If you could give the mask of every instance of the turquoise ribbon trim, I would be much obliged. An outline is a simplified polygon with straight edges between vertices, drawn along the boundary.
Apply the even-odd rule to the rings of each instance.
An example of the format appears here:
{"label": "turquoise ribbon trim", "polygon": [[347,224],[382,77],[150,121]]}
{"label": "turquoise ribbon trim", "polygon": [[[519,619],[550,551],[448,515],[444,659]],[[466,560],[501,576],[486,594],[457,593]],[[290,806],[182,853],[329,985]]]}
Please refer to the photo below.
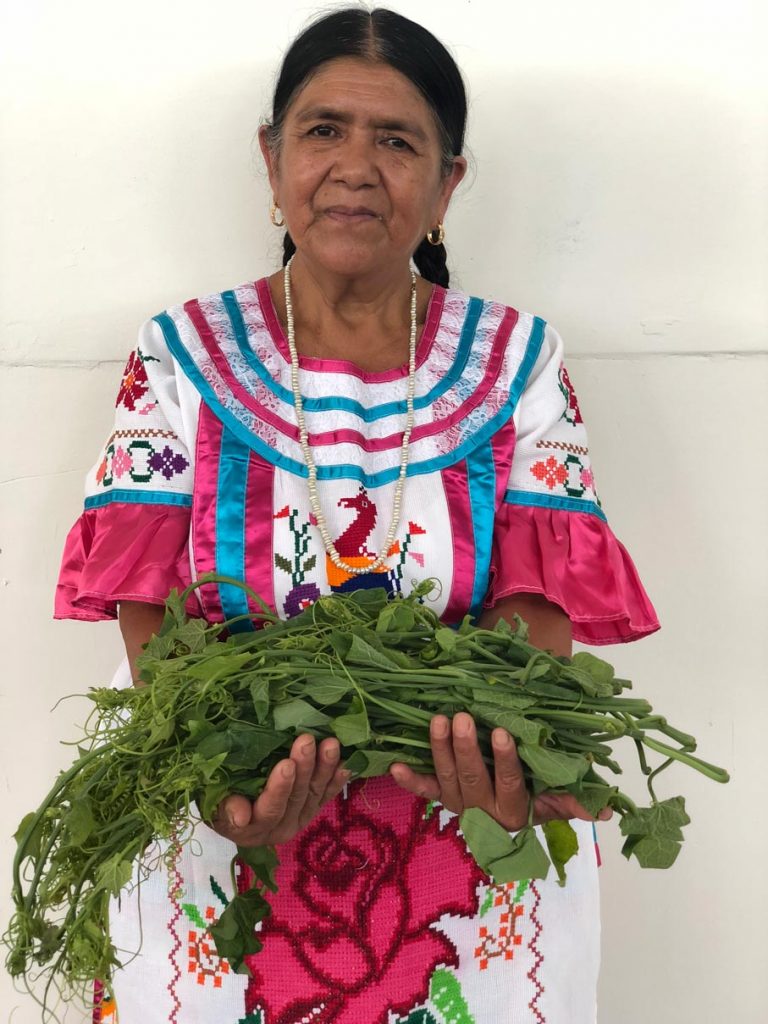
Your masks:
{"label": "turquoise ribbon trim", "polygon": [[[251,432],[228,408],[223,405],[182,344],[175,324],[168,314],[163,313],[154,318],[162,330],[169,350],[210,409],[237,438],[266,461],[287,472],[306,478],[309,474],[306,465],[281,454],[268,446]],[[487,442],[512,416],[541,348],[547,322],[535,317],[524,357],[510,388],[509,398],[496,415],[457,448],[441,456],[408,465],[407,476],[421,475],[439,471],[466,458],[479,447]],[[396,480],[400,471],[399,465],[374,473],[367,473],[359,466],[351,463],[317,467],[318,480],[349,479],[358,481],[368,488],[375,488]]]}
{"label": "turquoise ribbon trim", "polygon": [[[215,556],[217,573],[240,580],[245,580],[245,506],[250,450],[226,429],[222,432],[217,485],[216,512],[216,543]],[[228,619],[249,613],[246,594],[242,589],[229,584],[217,584],[224,618]],[[248,631],[254,627],[249,621],[243,620],[232,627],[233,632]]]}
{"label": "turquoise ribbon trim", "polygon": [[466,460],[468,479],[468,488],[474,536],[475,558],[475,568],[470,613],[475,618],[481,614],[483,601],[488,588],[495,511],[496,491],[496,474],[492,446],[489,442],[477,450]]}
{"label": "turquoise ribbon trim", "polygon": [[[483,307],[483,300],[472,297],[469,302],[455,359],[448,373],[425,395],[414,399],[414,409],[425,409],[461,378],[468,360]],[[234,292],[230,290],[221,293],[240,353],[248,364],[269,390],[285,403],[292,407],[294,403],[293,393],[275,381],[255,354],[248,341],[247,329]],[[320,398],[302,398],[304,409],[309,412],[338,411],[350,412],[366,423],[406,412],[407,406],[406,401],[395,401],[367,407],[355,400],[340,396],[328,396]]]}
{"label": "turquoise ribbon trim", "polygon": [[121,489],[115,489],[99,495],[87,497],[84,503],[85,509],[99,508],[115,502],[155,505],[167,505],[185,507],[192,507],[192,495],[158,491],[148,491]]}
{"label": "turquoise ribbon trim", "polygon": [[607,517],[600,507],[595,502],[574,498],[570,498],[512,489],[508,489],[505,494],[504,501],[509,504],[514,504],[531,507],[540,507],[564,511],[584,513],[594,515],[607,524]]}

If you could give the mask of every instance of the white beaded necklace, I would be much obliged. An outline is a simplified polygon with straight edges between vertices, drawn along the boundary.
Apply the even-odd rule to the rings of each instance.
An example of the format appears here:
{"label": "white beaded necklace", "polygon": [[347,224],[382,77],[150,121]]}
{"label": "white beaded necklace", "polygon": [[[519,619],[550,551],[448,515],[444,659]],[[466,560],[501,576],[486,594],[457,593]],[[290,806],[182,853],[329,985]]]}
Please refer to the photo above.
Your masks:
{"label": "white beaded necklace", "polygon": [[291,378],[300,443],[308,471],[308,485],[310,504],[329,557],[335,566],[352,575],[360,575],[375,571],[383,565],[387,558],[399,526],[403,492],[409,457],[409,443],[414,424],[414,406],[417,318],[416,314],[417,300],[416,275],[411,269],[411,284],[409,362],[406,402],[407,411],[401,449],[400,469],[395,488],[391,521],[383,546],[373,563],[363,567],[353,566],[343,561],[336,548],[327,526],[327,522],[321,509],[317,486],[317,470],[309,443],[299,382],[299,360],[295,342],[295,329],[291,296],[290,273],[291,257],[284,269],[284,285],[286,309],[287,337],[291,361]]}

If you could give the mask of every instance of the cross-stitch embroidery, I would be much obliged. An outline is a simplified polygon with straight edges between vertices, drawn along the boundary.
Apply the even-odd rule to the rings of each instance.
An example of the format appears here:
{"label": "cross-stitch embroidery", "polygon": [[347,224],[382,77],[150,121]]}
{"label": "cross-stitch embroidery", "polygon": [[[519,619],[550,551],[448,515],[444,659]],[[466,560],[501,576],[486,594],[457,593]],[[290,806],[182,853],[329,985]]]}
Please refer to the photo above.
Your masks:
{"label": "cross-stitch embroidery", "polygon": [[563,413],[561,417],[574,426],[583,422],[575,392],[570,381],[568,373],[565,365],[561,363],[558,375],[558,383],[561,391],[566,401],[566,405]]}
{"label": "cross-stitch embroidery", "polygon": [[287,519],[294,547],[290,559],[276,551],[274,555],[274,565],[291,576],[292,586],[283,603],[284,612],[288,617],[292,617],[313,603],[321,596],[318,586],[313,582],[306,580],[306,574],[316,567],[317,559],[316,554],[307,555],[311,538],[310,525],[314,525],[314,516],[310,515],[309,519],[298,525],[299,514],[297,509],[292,509],[287,505],[273,515],[274,519]]}
{"label": "cross-stitch embroidery", "polygon": [[134,411],[136,402],[144,396],[149,389],[148,379],[144,363],[150,361],[160,361],[154,357],[144,355],[139,347],[130,354],[127,362],[116,401],[116,407],[122,405],[130,411]]}
{"label": "cross-stitch embroidery", "polygon": [[495,884],[489,887],[480,910],[481,918],[491,908],[502,908],[496,925],[480,925],[478,936],[480,943],[475,949],[474,954],[480,970],[486,970],[491,960],[499,957],[510,961],[514,955],[515,947],[522,943],[522,935],[517,929],[518,918],[522,917],[524,910],[521,900],[530,885],[526,879],[518,883]]}
{"label": "cross-stitch embroidery", "polygon": [[124,447],[121,443],[116,446],[112,441],[108,444],[101,462],[96,471],[96,483],[108,489],[115,481],[127,476],[135,483],[149,483],[157,472],[169,481],[175,476],[183,473],[190,465],[189,460],[182,454],[167,444],[161,450],[157,450],[149,441],[138,435],[146,434],[153,436],[147,431],[117,431],[111,437],[133,436],[134,440]]}

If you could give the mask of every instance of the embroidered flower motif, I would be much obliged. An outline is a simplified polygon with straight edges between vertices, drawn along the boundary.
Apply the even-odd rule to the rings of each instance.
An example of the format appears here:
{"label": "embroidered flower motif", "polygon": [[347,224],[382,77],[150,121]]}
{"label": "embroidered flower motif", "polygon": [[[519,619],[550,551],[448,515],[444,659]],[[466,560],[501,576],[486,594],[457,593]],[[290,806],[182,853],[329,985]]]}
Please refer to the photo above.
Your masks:
{"label": "embroidered flower motif", "polygon": [[592,470],[589,468],[582,468],[580,475],[580,480],[585,489],[594,489],[594,478]]}
{"label": "embroidered flower motif", "polygon": [[414,559],[420,567],[424,568],[425,562],[425,558],[424,554],[417,552],[409,552],[410,557]]}
{"label": "embroidered flower motif", "polygon": [[316,1024],[387,1024],[391,1014],[405,1014],[428,997],[430,978],[436,966],[457,967],[458,952],[447,936],[434,927],[444,914],[468,917],[475,913],[478,885],[484,878],[458,835],[455,820],[440,830],[438,814],[423,820],[424,801],[400,790],[385,777],[354,784],[347,799],[339,798],[327,805],[295,842],[283,846],[277,878],[279,892],[270,899],[273,914],[264,921],[260,935],[265,947],[248,961],[252,976],[246,996],[246,1011],[261,1007],[270,1024],[293,1024],[321,1006]]}
{"label": "embroidered flower motif", "polygon": [[151,470],[155,472],[161,472],[164,477],[169,480],[176,474],[182,473],[189,465],[188,461],[184,456],[179,453],[174,453],[170,446],[166,445],[161,453],[156,451],[151,457],[148,464]]}
{"label": "embroidered flower motif", "polygon": [[564,485],[568,478],[568,471],[566,466],[557,460],[554,456],[550,456],[545,460],[534,463],[530,470],[536,479],[544,483],[551,491],[557,485]]}
{"label": "embroidered flower motif", "polygon": [[414,536],[419,535],[425,535],[427,531],[413,521],[409,521],[408,527],[408,531],[410,535]]}
{"label": "embroidered flower motif", "polygon": [[273,519],[279,519],[288,517],[290,513],[289,505],[285,505],[283,508],[273,515]]}
{"label": "embroidered flower motif", "polygon": [[561,363],[559,371],[559,383],[560,389],[566,399],[566,407],[561,417],[574,426],[583,422],[579,407],[578,401],[567,371],[565,365]]}
{"label": "embroidered flower motif", "polygon": [[112,468],[113,476],[118,479],[130,471],[133,465],[133,459],[124,448],[118,446],[114,453],[112,461]]}
{"label": "embroidered flower motif", "polygon": [[144,396],[148,390],[148,383],[146,371],[139,350],[131,353],[125,368],[120,388],[116,401],[116,406],[123,405],[130,411],[134,411],[136,402]]}

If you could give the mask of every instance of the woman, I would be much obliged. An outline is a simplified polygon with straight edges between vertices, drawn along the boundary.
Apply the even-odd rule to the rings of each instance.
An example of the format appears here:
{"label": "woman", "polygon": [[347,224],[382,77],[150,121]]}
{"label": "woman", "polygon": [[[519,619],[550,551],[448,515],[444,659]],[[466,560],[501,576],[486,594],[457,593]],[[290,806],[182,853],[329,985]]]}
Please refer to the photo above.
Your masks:
{"label": "woman", "polygon": [[[244,579],[286,616],[326,592],[382,585],[393,593],[409,589],[413,579],[436,575],[443,585],[434,607],[448,624],[470,613],[485,624],[520,613],[537,645],[568,655],[572,638],[597,644],[636,639],[659,625],[629,559],[609,530],[595,492],[582,421],[556,332],[537,317],[449,290],[442,225],[451,196],[464,175],[465,96],[460,73],[444,47],[422,27],[390,11],[350,8],[319,19],[294,42],[285,59],[274,97],[273,119],[259,134],[273,195],[272,222],[285,228],[285,268],[264,280],[175,306],[144,324],[118,394],[116,427],[89,480],[85,513],[69,536],[56,614],[87,619],[119,617],[130,663],[159,623],[168,590],[210,570]],[[573,817],[581,846],[563,890],[553,880],[496,886],[476,868],[456,828],[456,813],[480,805],[511,831],[527,821],[528,799],[512,738],[495,729],[493,779],[481,760],[471,716],[435,717],[431,729],[437,775],[425,778],[398,764],[389,778],[348,785],[337,741],[299,737],[256,802],[234,795],[223,802],[198,857],[186,848],[142,885],[141,952],[118,974],[116,992],[121,1024],[139,1021],[382,1024],[392,1021],[593,1022],[598,961],[597,855],[590,815],[569,796],[545,793],[535,801],[536,821]],[[234,975],[213,950],[207,931],[223,905],[233,844],[279,844],[279,887],[249,978]],[[218,621],[250,610],[239,588],[210,585],[189,610]],[[113,917],[113,937],[123,951],[140,945],[138,908],[127,898]]]}

